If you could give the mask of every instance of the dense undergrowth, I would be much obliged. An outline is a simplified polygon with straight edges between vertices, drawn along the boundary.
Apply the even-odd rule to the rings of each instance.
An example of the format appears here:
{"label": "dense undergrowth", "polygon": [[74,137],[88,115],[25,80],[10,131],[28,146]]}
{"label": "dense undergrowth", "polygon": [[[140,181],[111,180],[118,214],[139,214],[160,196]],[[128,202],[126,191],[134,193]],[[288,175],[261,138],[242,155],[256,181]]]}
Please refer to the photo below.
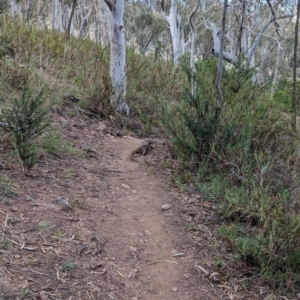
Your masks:
{"label": "dense undergrowth", "polygon": [[[0,82],[1,108],[12,108],[12,99],[20,98],[25,88],[36,95],[43,89],[47,92],[45,96],[50,105],[65,106],[63,96],[72,95],[81,100],[75,105],[109,120],[122,120],[118,125],[129,131],[135,131],[137,127],[131,127],[132,121],[138,120],[138,129],[147,134],[164,134],[182,166],[178,176],[178,182],[193,181],[206,197],[218,204],[218,212],[222,223],[218,231],[229,243],[236,258],[254,267],[257,273],[274,287],[292,290],[300,286],[300,250],[299,177],[299,145],[298,134],[292,130],[289,112],[288,89],[283,81],[273,98],[268,85],[258,86],[251,80],[255,71],[243,67],[224,70],[222,86],[225,102],[223,109],[217,106],[214,84],[216,69],[215,59],[198,62],[196,80],[197,91],[194,97],[189,91],[189,81],[183,70],[188,70],[184,58],[180,67],[175,68],[169,63],[153,57],[137,55],[133,49],[127,50],[127,99],[133,115],[128,119],[117,116],[111,109],[109,103],[110,88],[109,73],[109,49],[95,44],[91,40],[71,38],[67,43],[64,35],[48,29],[41,30],[5,16],[0,17],[0,51]],[[50,153],[59,153],[56,147],[62,144],[58,132],[49,131],[41,138],[38,145],[47,148]],[[78,111],[73,103],[67,110],[71,114]]]}
{"label": "dense undergrowth", "polygon": [[298,133],[293,131],[289,114],[281,109],[288,109],[287,103],[282,103],[280,98],[270,97],[269,85],[259,86],[251,81],[251,71],[233,69],[224,71],[223,88],[225,99],[225,105],[223,109],[217,106],[215,91],[213,87],[214,76],[217,62],[208,60],[197,64],[197,92],[195,97],[187,89],[184,96],[173,106],[168,106],[164,119],[167,133],[178,157],[184,163],[179,181],[193,180],[206,197],[217,203],[219,216],[222,221],[219,232],[229,243],[237,258],[256,268],[256,272],[274,287],[295,290],[300,286],[300,251],[299,174],[299,144]]}

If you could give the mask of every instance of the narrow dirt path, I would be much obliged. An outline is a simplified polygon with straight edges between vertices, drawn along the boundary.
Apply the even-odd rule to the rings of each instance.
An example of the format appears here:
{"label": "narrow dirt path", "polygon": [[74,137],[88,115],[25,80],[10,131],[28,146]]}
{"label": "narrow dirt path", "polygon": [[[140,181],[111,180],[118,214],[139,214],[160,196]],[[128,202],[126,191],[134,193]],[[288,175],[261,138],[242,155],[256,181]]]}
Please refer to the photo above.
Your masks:
{"label": "narrow dirt path", "polygon": [[178,299],[192,299],[190,292],[185,286],[185,282],[190,275],[182,259],[185,255],[184,247],[189,243],[184,237],[184,228],[172,224],[177,217],[173,209],[163,211],[161,206],[165,204],[173,205],[173,200],[166,190],[167,182],[161,182],[147,171],[143,162],[143,158],[139,158],[142,163],[132,162],[129,158],[130,151],[141,144],[141,141],[126,137],[115,141],[118,159],[114,160],[110,168],[120,172],[119,176],[114,175],[110,180],[112,200],[111,207],[113,217],[107,225],[116,229],[108,234],[110,235],[112,255],[119,255],[119,262],[115,265],[124,278],[126,283],[134,292],[132,296],[137,298],[169,300]]}
{"label": "narrow dirt path", "polygon": [[[174,195],[168,184],[168,178],[150,165],[146,170],[145,157],[139,157],[140,163],[131,161],[129,157],[130,152],[141,144],[141,140],[125,137],[116,137],[103,133],[103,126],[96,122],[89,123],[79,119],[67,119],[63,116],[55,114],[54,118],[66,138],[88,154],[87,158],[52,159],[41,157],[33,172],[39,176],[27,177],[22,173],[14,157],[7,155],[3,164],[7,165],[6,176],[13,178],[18,190],[18,196],[2,205],[0,210],[1,234],[0,253],[2,260],[0,267],[0,299],[74,299],[167,300],[218,299],[207,287],[201,273],[197,272],[194,267],[194,249],[186,235],[186,229],[180,220]],[[165,211],[161,207],[165,204],[170,204],[171,208]],[[146,159],[150,159],[157,150],[154,149]]]}
{"label": "narrow dirt path", "polygon": [[[128,137],[120,138],[109,137],[96,149],[97,153],[102,148],[109,149],[106,153],[112,159],[104,159],[105,169],[109,172],[109,176],[105,180],[108,192],[98,198],[89,199],[89,205],[92,205],[94,213],[99,209],[99,199],[101,203],[102,215],[104,210],[106,216],[95,220],[95,228],[100,228],[100,233],[104,234],[107,243],[105,248],[107,256],[113,260],[110,269],[126,287],[125,291],[126,299],[143,299],[147,300],[156,299],[165,300],[182,299],[215,299],[206,294],[199,293],[200,289],[195,285],[195,277],[191,272],[186,250],[189,246],[189,241],[185,236],[185,229],[180,223],[176,209],[176,204],[171,194],[168,190],[168,182],[161,180],[153,174],[153,170],[145,166],[144,157],[138,157],[140,163],[131,161],[129,157],[131,151],[139,146],[142,141]],[[166,204],[172,205],[170,209],[165,211],[161,207]]]}

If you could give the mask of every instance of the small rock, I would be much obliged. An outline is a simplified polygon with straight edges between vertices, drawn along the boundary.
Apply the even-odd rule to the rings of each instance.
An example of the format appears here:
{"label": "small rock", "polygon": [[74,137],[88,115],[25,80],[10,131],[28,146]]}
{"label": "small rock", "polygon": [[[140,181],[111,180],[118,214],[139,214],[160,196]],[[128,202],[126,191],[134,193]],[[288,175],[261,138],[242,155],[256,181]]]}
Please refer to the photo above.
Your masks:
{"label": "small rock", "polygon": [[170,209],[171,207],[171,205],[169,204],[165,204],[161,206],[162,210],[164,210],[165,211]]}
{"label": "small rock", "polygon": [[61,198],[57,198],[52,201],[52,203],[61,207],[61,209],[66,211],[73,210],[73,208],[70,204],[68,200],[69,199]]}
{"label": "small rock", "polygon": [[137,250],[137,248],[130,246],[130,250],[133,252],[136,252]]}
{"label": "small rock", "polygon": [[29,197],[33,199],[39,199],[39,195],[34,193],[31,193],[30,195],[29,193]]}
{"label": "small rock", "polygon": [[190,204],[195,204],[196,203],[196,199],[192,198],[188,200],[187,203]]}
{"label": "small rock", "polygon": [[177,292],[178,288],[177,287],[173,287],[172,290],[172,292]]}

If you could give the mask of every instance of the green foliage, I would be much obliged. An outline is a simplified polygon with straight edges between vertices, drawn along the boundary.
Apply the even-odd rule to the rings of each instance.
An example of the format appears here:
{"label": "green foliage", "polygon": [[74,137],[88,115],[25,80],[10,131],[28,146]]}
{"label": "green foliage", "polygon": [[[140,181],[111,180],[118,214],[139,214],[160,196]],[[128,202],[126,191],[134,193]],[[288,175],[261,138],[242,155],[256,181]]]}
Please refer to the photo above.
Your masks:
{"label": "green foliage", "polygon": [[49,122],[46,120],[46,116],[50,108],[45,108],[45,101],[43,97],[44,90],[42,90],[34,97],[28,89],[24,89],[21,97],[11,99],[11,108],[7,109],[4,109],[0,117],[1,127],[12,134],[17,152],[23,164],[24,170],[30,170],[36,162],[38,149],[35,143],[36,138],[42,135],[46,131],[49,126]]}
{"label": "green foliage", "polygon": [[[0,195],[3,196],[12,197],[18,194],[14,186],[12,181],[8,179],[3,175],[0,175]],[[7,198],[3,198],[3,200],[5,199]]]}
{"label": "green foliage", "polygon": [[[186,171],[194,173],[195,183],[202,191],[204,195],[217,203],[220,218],[227,224],[220,227],[219,233],[230,242],[237,258],[257,268],[263,277],[275,287],[287,287],[290,280],[300,286],[299,273],[300,221],[298,188],[300,179],[298,154],[297,150],[299,142],[298,137],[293,131],[288,116],[281,112],[282,104],[268,96],[268,86],[258,86],[250,80],[253,74],[251,70],[224,69],[223,92],[226,98],[223,111],[218,108],[214,87],[215,61],[202,61],[197,64],[197,91],[195,97],[189,92],[190,86],[177,103],[165,107],[163,118],[166,132],[177,156],[183,163]],[[187,70],[187,61],[183,56],[182,65]],[[185,179],[192,180],[191,176],[186,174]],[[189,80],[192,75],[188,72]]]}
{"label": "green foliage", "polygon": [[[276,104],[282,108],[282,110],[286,110],[290,111],[291,109],[291,105],[292,85],[292,78],[288,78],[282,77],[279,81],[276,89],[274,93],[273,98]],[[296,89],[298,100],[300,96],[300,81],[298,77],[297,82],[297,89]]]}
{"label": "green foliage", "polygon": [[56,156],[60,158],[69,155],[73,156],[82,157],[84,156],[84,153],[67,142],[66,141],[63,137],[60,132],[55,129],[51,128],[53,129],[47,131],[46,133],[42,135],[39,141],[39,146],[43,149],[48,153],[52,155]]}
{"label": "green foliage", "polygon": [[1,0],[0,3],[0,14],[4,13],[9,7],[9,1],[7,0]]}
{"label": "green foliage", "polygon": [[0,60],[3,56],[8,55],[10,54],[11,56],[14,52],[13,48],[6,44],[1,45],[0,43]]}
{"label": "green foliage", "polygon": [[50,221],[44,220],[45,221],[40,221],[38,224],[38,228],[41,230],[45,230],[49,228],[52,224]]}
{"label": "green foliage", "polygon": [[79,267],[78,266],[76,263],[70,262],[66,262],[63,267],[65,271],[72,272],[77,271],[75,270]]}
{"label": "green foliage", "polygon": [[158,38],[161,33],[166,30],[167,30],[167,25],[166,21],[150,13],[143,13],[141,14],[135,18],[135,26],[130,29],[135,32],[137,44],[140,46],[140,50],[142,54],[146,53],[148,49],[147,48],[151,45],[149,44],[158,42]]}
{"label": "green foliage", "polygon": [[107,116],[111,114],[110,102],[109,55],[109,47],[104,48],[88,39],[78,39],[72,36],[68,42],[69,43],[65,43],[65,35],[55,31],[45,29],[41,30],[37,26],[25,24],[22,20],[17,19],[12,19],[5,15],[0,16],[0,28],[6,28],[0,31],[0,40],[2,45],[8,45],[12,49],[16,49],[17,59],[12,61],[6,60],[0,69],[0,87],[2,82],[4,87],[9,86],[16,90],[23,86],[29,86],[31,90],[35,91],[39,86],[52,86],[49,90],[49,96],[59,104],[64,95],[76,92],[76,95],[81,99],[85,99],[80,104],[84,108],[102,116]]}
{"label": "green foliage", "polygon": [[161,126],[161,109],[164,109],[162,104],[175,102],[180,96],[183,90],[182,83],[186,81],[181,70],[176,70],[171,62],[166,62],[159,58],[155,59],[155,54],[144,57],[135,54],[133,48],[129,48],[127,51],[127,55],[126,59],[127,63],[127,99],[133,115],[139,118],[145,126],[145,131],[152,131],[159,130]]}
{"label": "green foliage", "polygon": [[3,241],[1,242],[0,243],[0,249],[3,250],[8,251],[6,250],[10,250],[14,247],[13,246],[12,242],[8,241]]}

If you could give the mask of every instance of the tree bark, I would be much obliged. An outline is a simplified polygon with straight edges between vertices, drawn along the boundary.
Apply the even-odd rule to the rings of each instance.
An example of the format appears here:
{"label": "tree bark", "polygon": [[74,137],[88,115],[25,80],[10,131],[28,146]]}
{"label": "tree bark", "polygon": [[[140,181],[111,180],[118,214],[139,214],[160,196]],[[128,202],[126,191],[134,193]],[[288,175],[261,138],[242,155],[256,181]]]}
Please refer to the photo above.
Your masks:
{"label": "tree bark", "polygon": [[296,131],[297,115],[297,108],[298,104],[297,93],[297,78],[296,74],[297,62],[297,58],[298,38],[299,19],[300,13],[300,0],[298,0],[297,3],[297,14],[295,26],[295,31],[294,48],[293,67],[293,81],[292,100],[293,118],[292,122],[292,126]]}
{"label": "tree bark", "polygon": [[75,8],[77,4],[77,0],[73,0],[72,7],[69,19],[68,24],[66,35],[66,40],[69,40],[70,38],[71,31],[71,27],[72,23],[75,10]]}
{"label": "tree bark", "polygon": [[123,19],[124,11],[124,0],[114,0],[114,2],[109,0],[105,0],[106,3],[111,10],[113,26],[112,29],[112,34],[110,56],[110,75],[112,86],[111,105],[118,111],[124,113],[128,116],[130,111],[125,99],[126,93],[126,75],[125,70],[126,66],[125,57],[126,52],[125,43],[125,39]]}
{"label": "tree bark", "polygon": [[12,17],[16,17],[16,16],[20,17],[20,9],[16,1],[17,0],[11,0],[11,9]]}
{"label": "tree bark", "polygon": [[223,102],[224,102],[223,98],[222,91],[220,84],[222,75],[223,52],[224,46],[225,26],[226,18],[227,6],[228,0],[224,0],[223,7],[222,17],[222,21],[220,37],[220,46],[218,60],[218,66],[216,79],[215,86],[216,89],[218,94],[218,104],[221,108],[223,106]]}
{"label": "tree bark", "polygon": [[97,0],[96,5],[97,3],[97,10],[96,14],[97,14],[99,21],[98,27],[100,43],[106,46],[110,44],[112,31],[111,26],[112,26],[111,22],[112,18],[111,17],[111,13],[109,7],[105,4],[104,0]]}
{"label": "tree bark", "polygon": [[59,0],[52,0],[52,29],[55,30],[58,28],[57,22],[57,18],[59,5]]}
{"label": "tree bark", "polygon": [[191,92],[194,97],[196,94],[195,76],[196,76],[195,57],[195,48],[196,38],[197,36],[195,23],[194,18],[196,13],[199,8],[200,4],[200,0],[198,0],[198,1],[195,7],[192,11],[189,17],[189,22],[191,29],[191,45],[190,56],[191,54],[190,61],[190,65],[192,74],[191,85]]}
{"label": "tree bark", "polygon": [[164,1],[164,0],[161,2],[161,6],[163,10],[163,16],[165,19],[169,24],[172,42],[173,57],[173,61],[176,66],[179,62],[179,58],[181,54],[180,33],[181,33],[180,26],[181,21],[180,17],[177,13],[178,4],[178,0],[171,0],[171,1],[169,13],[168,16],[165,10]]}

